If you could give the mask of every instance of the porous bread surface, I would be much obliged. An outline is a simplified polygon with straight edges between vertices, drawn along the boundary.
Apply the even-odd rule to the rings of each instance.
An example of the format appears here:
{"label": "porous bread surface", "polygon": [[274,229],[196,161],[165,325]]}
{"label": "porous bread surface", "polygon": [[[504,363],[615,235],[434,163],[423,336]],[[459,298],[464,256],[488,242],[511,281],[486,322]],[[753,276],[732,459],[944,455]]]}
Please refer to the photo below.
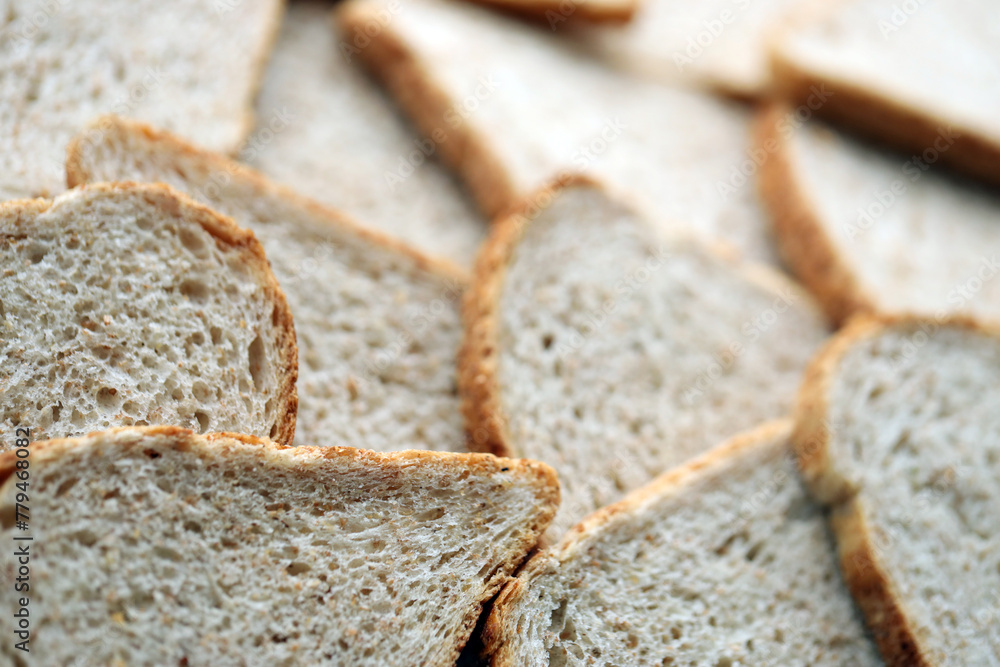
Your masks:
{"label": "porous bread surface", "polygon": [[939,155],[942,160],[991,179],[995,184],[1000,178],[996,165],[1000,150],[1000,123],[994,110],[1000,107],[1000,90],[995,83],[1000,74],[1000,54],[995,46],[1000,34],[994,17],[995,5],[987,0],[968,0],[956,3],[937,0],[903,3],[886,0],[853,0],[819,3],[813,12],[804,12],[777,35],[773,47],[776,79],[792,97],[799,97],[802,90],[817,84],[828,86],[833,95],[822,110],[879,138],[921,152],[930,147],[941,131],[957,138],[957,142]]}
{"label": "porous bread surface", "polygon": [[644,0],[632,21],[620,26],[591,29],[580,35],[589,46],[618,65],[642,75],[665,81],[701,83],[738,96],[757,97],[767,93],[770,82],[770,66],[767,47],[771,28],[795,2],[791,0],[718,0],[714,2],[691,3],[680,0]]}
{"label": "porous bread surface", "polygon": [[[0,301],[0,394],[4,395],[0,424],[11,435],[17,426],[30,428],[33,440],[79,435],[113,426],[171,423],[200,431],[237,429],[290,442],[295,424],[295,338],[287,306],[255,238],[229,221],[162,186],[114,184],[91,186],[66,193],[55,200],[14,201],[0,206]],[[0,450],[13,448],[13,437],[4,438]]]}
{"label": "porous bread surface", "polygon": [[252,125],[250,107],[258,79],[280,19],[283,3],[279,0],[141,2],[134,0],[8,0],[0,10],[0,96],[5,102],[0,108],[0,200],[43,196],[52,197],[62,191],[66,143],[96,116],[110,112],[139,118],[177,132],[206,147],[222,151],[234,151]]}
{"label": "porous bread surface", "polygon": [[[31,453],[31,603],[32,632],[30,664],[85,664],[296,665],[451,665],[468,636],[482,604],[532,547],[559,497],[554,475],[545,465],[483,456],[416,452],[388,455],[346,448],[279,448],[269,442],[228,435],[196,436],[179,429],[126,429],[45,445]],[[16,478],[12,476],[2,490],[3,515],[13,517]],[[0,564],[8,576],[15,570],[14,549],[5,549]],[[15,609],[13,586],[3,586],[4,609]],[[12,637],[11,614],[5,614],[0,627]],[[2,534],[9,541],[15,528],[5,519]],[[0,655],[12,656],[12,642],[4,642]]]}
{"label": "porous bread surface", "polygon": [[553,38],[546,29],[523,25],[479,7],[428,0],[416,0],[388,9],[389,0],[353,0],[340,8],[340,19],[352,33],[370,27],[374,36],[356,56],[369,62],[426,135],[444,131],[450,138],[440,145],[443,156],[456,166],[485,211],[494,216],[563,172],[584,172],[606,181],[632,197],[665,229],[692,229],[724,241],[754,259],[776,262],[767,226],[750,179],[743,171],[756,171],[749,157],[749,116],[746,108],[702,94],[625,77]]}
{"label": "porous bread surface", "polygon": [[811,501],[801,483],[788,442],[789,422],[776,422],[740,436],[583,521],[561,544],[534,557],[496,601],[487,624],[487,646],[494,651],[493,665],[830,665],[877,665],[882,663],[838,571],[835,548],[820,507]]}
{"label": "porous bread surface", "polygon": [[[881,648],[889,664],[967,665],[991,663],[1000,653],[1000,632],[996,623],[1000,577],[1000,529],[996,509],[1000,503],[1000,396],[1000,335],[970,322],[901,319],[887,322],[861,321],[850,325],[819,359],[803,389],[804,410],[800,413],[796,439],[806,471],[821,497],[836,504],[835,517],[847,579],[869,617],[876,636],[888,638]],[[889,641],[900,628],[905,625],[904,642]]]}
{"label": "porous bread surface", "polygon": [[[847,316],[852,307],[837,309],[836,304],[853,304],[853,308],[914,313],[935,317],[945,314],[972,315],[995,321],[1000,320],[1000,281],[994,279],[1000,271],[1000,198],[992,191],[942,173],[940,168],[905,155],[891,154],[839,133],[818,122],[784,126],[786,131],[775,129],[784,120],[784,109],[775,107],[763,117],[762,140],[776,138],[780,155],[763,166],[764,171],[775,170],[773,192],[764,194],[775,218],[791,214],[797,198],[806,209],[776,230],[779,244],[785,247],[787,261],[819,296],[837,320]],[[845,281],[834,271],[809,276],[823,254],[831,255],[850,279]]]}
{"label": "porous bread surface", "polygon": [[342,49],[333,24],[330,4],[323,2],[295,2],[289,8],[256,105],[259,125],[241,154],[251,166],[306,195],[337,208],[360,221],[402,239],[431,254],[446,257],[463,266],[470,266],[487,227],[484,221],[454,179],[434,157],[439,150],[434,139],[422,139],[399,114],[385,94]]}
{"label": "porous bread surface", "polygon": [[124,178],[168,182],[251,229],[262,242],[295,319],[299,350],[299,415],[295,444],[310,446],[339,441],[382,451],[412,449],[456,450],[464,448],[464,435],[456,388],[455,361],[461,338],[459,302],[467,278],[457,270],[426,258],[387,238],[361,230],[346,218],[272,184],[255,173],[225,159],[193,149],[170,136],[127,121],[107,117],[73,144],[68,167],[71,182]]}
{"label": "porous bread surface", "polygon": [[826,323],[805,292],[762,267],[746,268],[731,263],[686,237],[660,238],[640,217],[596,186],[578,182],[554,194],[551,204],[532,219],[511,217],[498,228],[478,261],[476,290],[470,297],[460,375],[472,446],[545,461],[559,471],[564,500],[549,535],[556,538],[581,518],[736,433],[789,412],[804,367],[827,333]]}

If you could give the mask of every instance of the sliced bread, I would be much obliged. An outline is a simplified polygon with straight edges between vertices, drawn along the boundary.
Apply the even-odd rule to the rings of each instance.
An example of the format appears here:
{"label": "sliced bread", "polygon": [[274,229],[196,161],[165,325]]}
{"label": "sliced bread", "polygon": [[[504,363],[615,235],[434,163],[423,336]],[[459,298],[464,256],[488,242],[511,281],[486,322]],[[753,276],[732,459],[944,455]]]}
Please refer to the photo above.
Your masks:
{"label": "sliced bread", "polygon": [[[14,649],[16,594],[13,586],[3,585],[0,658],[30,656],[32,664],[143,665],[453,665],[482,608],[533,546],[559,501],[555,474],[545,465],[481,455],[416,452],[385,454],[340,447],[281,448],[268,441],[235,434],[199,436],[180,428],[117,429],[79,439],[42,442],[30,452],[31,542],[11,541],[28,533],[14,528],[18,475],[10,473],[0,491],[1,535],[8,545],[27,545],[30,550],[30,655]],[[1,571],[12,573],[17,566],[13,546],[0,555]],[[10,468],[11,452],[0,468]]]}
{"label": "sliced bread", "polygon": [[797,0],[721,0],[693,3],[682,0],[645,0],[633,20],[623,26],[601,26],[587,29],[581,36],[588,45],[621,68],[658,80],[700,84],[742,98],[757,98],[766,94],[770,87],[769,36],[774,25]]}
{"label": "sliced bread", "polygon": [[887,664],[902,666],[994,665],[1000,657],[1000,472],[1000,330],[985,328],[971,320],[888,319],[858,318],[842,330],[812,365],[803,388],[794,437],[804,474],[815,497],[833,506],[832,518],[846,581],[867,618]]}
{"label": "sliced bread", "polygon": [[240,430],[286,443],[292,441],[296,418],[296,341],[288,305],[253,234],[163,185],[99,184],[70,191],[53,200],[17,200],[0,205],[0,385],[3,437],[0,450],[12,449],[15,427],[29,427],[33,439],[72,436],[121,425],[174,424],[201,430]]}
{"label": "sliced bread", "polygon": [[338,441],[381,451],[409,449],[464,449],[464,437],[457,393],[455,363],[461,337],[460,298],[467,280],[465,273],[445,262],[429,259],[399,242],[357,226],[345,216],[273,184],[255,172],[215,154],[200,151],[173,136],[130,121],[108,116],[71,144],[67,172],[70,184],[100,180],[131,179],[167,182],[231,217],[260,237],[295,318],[300,353],[298,444],[315,445]]}
{"label": "sliced bread", "polygon": [[412,0],[391,8],[392,0],[354,0],[341,5],[339,16],[346,36],[372,25],[370,43],[356,54],[371,65],[426,136],[447,136],[440,144],[442,156],[459,171],[484,211],[492,218],[564,172],[586,172],[613,185],[650,211],[656,223],[670,229],[691,229],[727,242],[754,259],[776,262],[765,220],[752,184],[755,165],[750,156],[750,117],[746,108],[701,94],[628,78],[577,52],[542,28],[524,25],[478,7],[435,0]]}
{"label": "sliced bread", "polygon": [[55,195],[63,190],[63,168],[66,143],[96,116],[107,113],[136,117],[180,133],[199,144],[218,151],[235,151],[253,124],[250,106],[284,6],[281,0],[185,0],[170,2],[131,0],[7,0],[0,9],[0,185],[0,200]]}
{"label": "sliced bread", "polygon": [[879,665],[878,653],[839,574],[835,548],[820,507],[810,500],[799,478],[788,442],[789,422],[773,422],[735,438],[584,520],[557,546],[533,557],[515,580],[506,585],[494,605],[486,626],[485,643],[494,667],[530,665],[809,665],[829,667]]}
{"label": "sliced bread", "polygon": [[497,223],[477,262],[475,279],[465,307],[466,335],[461,355],[459,378],[471,446],[501,455],[530,457],[547,462],[559,471],[564,501],[547,537],[555,538],[585,516],[736,433],[790,412],[802,371],[827,332],[826,322],[807,294],[765,266],[740,266],[689,237],[659,237],[647,222],[595,184],[577,179],[554,191],[541,191],[522,210]]}
{"label": "sliced bread", "polygon": [[785,261],[814,293],[834,320],[841,321],[857,311],[910,312],[938,318],[946,314],[971,314],[1000,322],[1000,233],[1000,195],[947,175],[919,158],[889,153],[845,136],[816,121],[798,122],[788,110],[776,105],[761,115],[757,132],[757,150],[770,156],[762,165],[759,182]]}
{"label": "sliced bread", "polygon": [[568,21],[576,23],[580,21],[599,23],[609,23],[626,22],[630,20],[644,0],[474,0],[474,1],[508,11],[515,12],[543,20],[551,26],[557,26]]}
{"label": "sliced bread", "polygon": [[940,161],[1000,185],[1000,85],[1000,55],[995,4],[989,0],[961,0],[953,3],[940,0],[847,0],[840,2],[822,2],[799,14],[781,31],[772,48],[773,80],[780,95],[796,104],[803,103],[813,87],[824,86],[832,95],[817,111],[875,138]]}
{"label": "sliced bread", "polygon": [[258,126],[240,155],[250,166],[310,197],[341,210],[362,223],[394,235],[431,254],[446,257],[465,267],[471,266],[486,229],[486,223],[450,173],[435,158],[439,148],[434,137],[422,139],[399,114],[391,100],[347,52],[342,52],[333,27],[330,3],[305,1],[290,5],[256,105]]}

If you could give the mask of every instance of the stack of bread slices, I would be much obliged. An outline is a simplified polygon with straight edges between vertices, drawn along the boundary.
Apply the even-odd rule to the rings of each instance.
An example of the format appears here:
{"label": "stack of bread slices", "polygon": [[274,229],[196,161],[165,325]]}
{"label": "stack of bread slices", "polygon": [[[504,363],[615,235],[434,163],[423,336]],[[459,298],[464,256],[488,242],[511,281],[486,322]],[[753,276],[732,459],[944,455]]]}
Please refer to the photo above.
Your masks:
{"label": "stack of bread slices", "polygon": [[1000,64],[994,7],[983,0],[686,2],[671,0],[230,0],[170,2],[9,0],[0,18],[0,667],[67,665],[708,665],[1000,665]]}

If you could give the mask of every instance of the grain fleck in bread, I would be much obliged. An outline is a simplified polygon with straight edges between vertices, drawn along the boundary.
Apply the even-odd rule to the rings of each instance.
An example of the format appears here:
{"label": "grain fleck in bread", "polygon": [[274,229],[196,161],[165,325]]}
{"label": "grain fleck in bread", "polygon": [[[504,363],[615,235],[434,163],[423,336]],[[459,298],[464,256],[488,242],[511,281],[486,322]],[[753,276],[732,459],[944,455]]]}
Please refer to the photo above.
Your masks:
{"label": "grain fleck in bread", "polygon": [[0,57],[0,200],[33,197],[52,197],[63,190],[63,168],[66,143],[96,116],[107,113],[131,116],[170,129],[205,147],[226,152],[235,151],[253,124],[250,106],[283,9],[282,0],[185,0],[169,2],[148,2],[129,0],[7,0],[0,9],[3,36]]}
{"label": "grain fleck in bread", "polygon": [[0,388],[3,398],[1,426],[8,435],[0,449],[11,449],[15,425],[30,428],[34,440],[77,435],[114,426],[171,423],[203,431],[240,429],[285,443],[292,440],[296,418],[296,341],[288,305],[253,234],[164,185],[97,184],[70,191],[51,201],[39,199],[8,202],[0,205]]}
{"label": "grain fleck in bread", "polygon": [[1000,584],[1000,524],[996,510],[1000,503],[1000,341],[1000,332],[970,320],[860,317],[849,323],[814,361],[803,386],[793,439],[812,495],[832,506],[832,518],[846,580],[866,617],[888,665],[990,665],[1000,653],[1000,631],[996,622]]}
{"label": "grain fleck in bread", "polygon": [[1000,185],[1000,121],[996,112],[1000,105],[1000,88],[995,84],[1000,72],[1000,52],[996,47],[995,4],[987,0],[966,0],[959,2],[926,1],[906,4],[888,0],[825,1],[794,17],[775,39],[772,56],[773,78],[778,94],[795,105],[804,102],[813,88],[822,86],[832,94],[818,112],[879,140],[918,154],[928,151],[942,162]]}
{"label": "grain fleck in bread", "polygon": [[827,333],[826,322],[807,294],[769,268],[737,264],[689,237],[659,237],[644,219],[593,182],[573,178],[561,187],[536,193],[519,212],[497,223],[478,260],[474,285],[465,302],[465,339],[460,360],[459,382],[471,447],[507,456],[526,456],[547,462],[560,472],[564,501],[548,537],[555,538],[585,516],[740,431],[790,412],[802,371]]}
{"label": "grain fleck in bread", "polygon": [[497,598],[484,632],[494,667],[529,665],[761,665],[874,666],[882,663],[838,571],[835,548],[821,508],[812,502],[800,481],[788,441],[789,421],[768,423],[731,440],[582,521],[558,545],[535,556]]}
{"label": "grain fleck in bread", "polygon": [[[258,126],[241,157],[271,178],[287,184],[299,192],[342,211],[364,224],[391,234],[432,255],[444,256],[463,267],[470,267],[487,225],[452,175],[434,158],[439,149],[434,138],[424,139],[401,117],[394,104],[343,47],[331,22],[331,3],[304,1],[290,4],[257,101]],[[354,36],[345,36],[346,45],[352,44]]]}
{"label": "grain fleck in bread", "polygon": [[446,262],[429,258],[392,239],[360,227],[349,218],[272,183],[254,171],[214,154],[201,151],[170,135],[130,121],[107,116],[71,144],[67,166],[69,184],[118,179],[165,181],[231,217],[260,237],[295,318],[300,350],[299,415],[296,444],[315,445],[336,441],[383,451],[409,449],[464,450],[464,436],[456,389],[455,362],[461,338],[459,302],[467,280],[465,273]]}
{"label": "grain fleck in bread", "polygon": [[[641,81],[611,70],[560,41],[543,28],[532,28],[481,8],[432,0],[408,0],[395,11],[385,8],[389,0],[353,0],[339,6],[339,19],[346,32],[375,25],[370,43],[356,55],[368,63],[426,136],[445,135],[440,155],[457,169],[487,216],[495,217],[560,174],[583,171],[612,185],[649,211],[656,224],[670,231],[692,230],[733,246],[751,259],[776,263],[776,257],[754,188],[750,155],[750,115],[744,107],[695,92]],[[392,20],[380,19],[388,10]],[[751,177],[743,173],[751,165]]]}
{"label": "grain fleck in bread", "polygon": [[[32,523],[31,658],[38,664],[100,664],[159,665],[451,665],[475,624],[479,611],[534,544],[558,504],[558,486],[551,468],[534,462],[499,459],[484,455],[408,452],[385,454],[334,446],[285,448],[245,435],[213,434],[203,437],[176,427],[113,430],[79,439],[42,442],[31,453]],[[0,512],[12,516],[17,479],[12,475],[0,489]],[[15,608],[13,586],[4,586],[0,596],[5,611]],[[13,549],[4,549],[0,567],[7,574],[14,568]],[[4,635],[14,637],[9,612],[0,622]],[[5,520],[0,534],[10,545],[14,527]],[[0,657],[11,659],[12,641],[4,641]]]}

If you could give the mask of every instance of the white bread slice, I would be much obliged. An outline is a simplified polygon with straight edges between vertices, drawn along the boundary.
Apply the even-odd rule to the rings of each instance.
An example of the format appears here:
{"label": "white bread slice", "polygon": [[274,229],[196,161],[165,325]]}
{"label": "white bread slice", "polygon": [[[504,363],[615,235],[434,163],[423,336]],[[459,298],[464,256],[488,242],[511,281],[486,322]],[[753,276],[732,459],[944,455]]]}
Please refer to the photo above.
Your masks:
{"label": "white bread slice", "polygon": [[695,83],[741,98],[760,98],[769,91],[771,74],[768,47],[771,30],[797,0],[718,0],[694,3],[683,0],[645,0],[630,23],[620,26],[602,26],[583,30],[581,36],[589,46],[618,66],[640,75],[667,82]]}
{"label": "white bread slice", "polygon": [[134,117],[162,126],[210,149],[234,152],[252,126],[251,103],[283,10],[282,0],[185,0],[166,2],[127,0],[7,0],[0,9],[0,100],[0,200],[35,197],[52,197],[63,190],[63,168],[66,143],[98,114],[112,113]]}
{"label": "white bread slice", "polygon": [[819,122],[797,122],[788,110],[776,105],[761,114],[756,139],[758,150],[770,156],[761,168],[759,183],[763,199],[770,210],[778,244],[787,263],[820,300],[830,317],[840,322],[856,311],[909,312],[938,318],[946,314],[969,314],[996,321],[1000,319],[1000,280],[994,279],[1000,271],[1000,198],[996,193],[944,175],[920,161],[882,151],[832,131]]}
{"label": "white bread slice", "polygon": [[0,451],[14,448],[14,427],[29,427],[34,440],[79,435],[113,426],[157,424],[174,424],[202,431],[239,429],[285,443],[292,441],[296,418],[296,341],[288,306],[254,234],[164,185],[97,184],[65,193],[54,200],[21,200],[0,204],[0,332],[0,427],[12,437],[0,439]]}
{"label": "white bread slice", "polygon": [[855,0],[835,1],[825,0],[794,16],[775,40],[772,57],[773,77],[778,93],[795,104],[803,103],[814,87],[823,87],[831,94],[818,113],[847,124],[875,139],[921,154],[926,152],[942,162],[996,184],[1000,183],[1000,96],[1000,52],[997,48],[996,5],[989,0],[960,0],[952,3],[939,0]]}
{"label": "white bread slice", "polygon": [[494,217],[564,172],[586,172],[638,200],[658,224],[671,230],[692,229],[729,243],[753,259],[776,262],[765,218],[753,187],[754,162],[747,156],[750,146],[750,116],[746,108],[701,94],[626,77],[571,49],[541,27],[527,26],[474,6],[433,0],[414,0],[402,3],[384,20],[390,0],[354,0],[341,5],[338,13],[347,36],[372,25],[370,43],[356,55],[368,62],[427,137],[439,132],[448,138],[440,144],[442,156],[460,172],[485,213]]}
{"label": "white bread slice", "polygon": [[455,365],[462,334],[459,301],[467,280],[465,273],[445,262],[429,259],[399,242],[360,227],[344,216],[272,183],[255,172],[215,154],[203,152],[170,135],[130,121],[109,117],[100,120],[95,131],[79,136],[70,147],[66,173],[71,184],[100,180],[131,179],[167,182],[231,217],[260,237],[295,318],[300,353],[299,378],[299,419],[295,444],[316,445],[337,441],[382,451],[409,449],[464,450],[464,435],[457,394]]}
{"label": "white bread slice", "polygon": [[471,0],[506,11],[515,12],[544,21],[553,28],[567,22],[619,23],[630,21],[644,0]]}
{"label": "white bread slice", "polygon": [[[182,429],[164,427],[108,431],[80,439],[42,442],[30,453],[31,664],[146,665],[453,665],[483,606],[534,545],[558,504],[558,486],[552,469],[536,462],[499,459],[484,455],[411,452],[384,454],[341,447],[282,448],[267,441],[234,434],[195,435]],[[12,525],[18,478],[10,472],[13,452],[0,465],[9,471],[0,494],[4,543],[23,533]],[[19,656],[12,644],[16,592],[6,584],[0,594],[3,605],[1,657]],[[16,567],[13,547],[3,549],[0,565],[5,573]]]}
{"label": "white bread slice", "polygon": [[645,220],[592,183],[577,179],[554,191],[542,191],[521,211],[497,223],[477,262],[475,278],[465,306],[466,335],[460,359],[459,379],[471,447],[506,456],[525,456],[547,462],[559,471],[564,500],[548,537],[556,538],[585,516],[736,433],[790,412],[803,369],[827,333],[826,322],[807,294],[778,273],[761,266],[740,266],[687,237],[659,238]]}
{"label": "white bread slice", "polygon": [[838,571],[835,548],[820,507],[811,502],[799,478],[788,442],[789,421],[768,423],[731,440],[582,521],[558,546],[535,555],[498,597],[486,625],[485,640],[494,667],[530,665],[808,665],[833,667],[879,665],[878,655]]}
{"label": "white bread slice", "polygon": [[833,506],[832,518],[846,581],[867,618],[887,665],[928,666],[993,665],[1000,656],[1000,627],[997,623],[1000,585],[1000,417],[1000,331],[968,320],[941,320],[857,318],[844,328],[812,365],[803,386],[794,438],[803,472],[815,497]]}
{"label": "white bread slice", "polygon": [[339,209],[363,223],[397,237],[430,254],[449,258],[464,267],[472,265],[476,250],[486,234],[486,223],[454,178],[434,157],[439,149],[433,138],[422,139],[400,116],[392,101],[358,64],[345,57],[336,38],[330,3],[307,1],[290,4],[256,104],[258,126],[242,155],[250,166],[312,198]]}

